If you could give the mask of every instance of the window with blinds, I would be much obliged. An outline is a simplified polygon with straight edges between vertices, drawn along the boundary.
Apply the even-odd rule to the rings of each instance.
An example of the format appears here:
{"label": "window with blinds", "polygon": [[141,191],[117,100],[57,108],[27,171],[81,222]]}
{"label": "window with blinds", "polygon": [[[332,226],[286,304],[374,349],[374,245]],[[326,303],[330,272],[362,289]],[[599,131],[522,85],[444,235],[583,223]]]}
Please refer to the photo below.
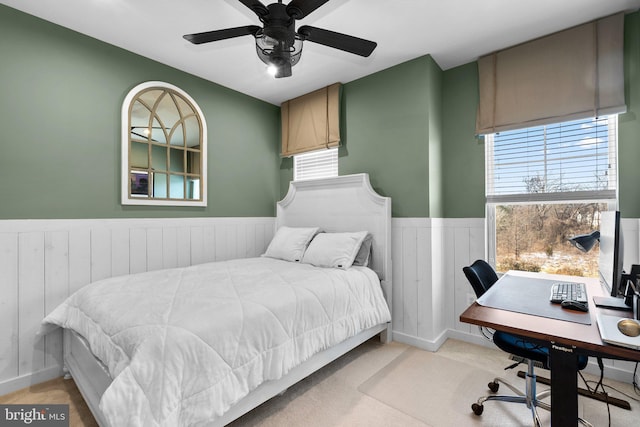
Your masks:
{"label": "window with blinds", "polygon": [[607,117],[591,118],[501,132],[486,136],[486,192],[487,206],[488,260],[501,272],[510,270],[541,271],[547,273],[598,277],[598,247],[587,253],[580,252],[569,244],[567,239],[572,236],[589,233],[597,229],[601,212],[617,209],[617,115]]}
{"label": "window with blinds", "polygon": [[498,133],[486,136],[487,164],[487,186],[486,191],[488,203],[553,201],[562,200],[616,199],[617,175],[616,155],[617,141],[617,115],[596,118],[591,118]]}
{"label": "window with blinds", "polygon": [[334,148],[311,152],[302,154],[294,155],[294,181],[324,178],[338,176],[338,147]]}

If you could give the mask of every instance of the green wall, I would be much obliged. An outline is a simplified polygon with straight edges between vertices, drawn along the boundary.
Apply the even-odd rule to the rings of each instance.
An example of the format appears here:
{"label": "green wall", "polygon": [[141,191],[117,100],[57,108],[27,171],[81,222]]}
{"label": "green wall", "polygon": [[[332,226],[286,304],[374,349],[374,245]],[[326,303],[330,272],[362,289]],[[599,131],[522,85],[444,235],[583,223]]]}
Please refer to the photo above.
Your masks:
{"label": "green wall", "polygon": [[475,136],[475,122],[478,99],[477,64],[474,62],[443,72],[443,95],[442,109],[443,131],[443,171],[444,217],[451,218],[483,218],[485,214],[485,178],[484,174],[485,162],[484,144]]}
{"label": "green wall", "polygon": [[[341,104],[341,133],[342,145],[339,150],[339,175],[367,172],[370,176],[372,186],[382,194],[393,198],[393,217],[430,217],[430,210],[440,211],[440,177],[439,167],[430,168],[430,157],[431,151],[438,159],[440,147],[440,86],[441,70],[430,56],[424,56],[343,85]],[[288,183],[292,176],[292,163],[290,159],[283,159],[281,165],[281,197],[286,193]]]}
{"label": "green wall", "polygon": [[[339,168],[340,174],[369,172],[373,186],[381,193],[393,198],[393,217],[481,218],[485,216],[485,157],[483,140],[474,136],[478,95],[477,63],[473,62],[442,72],[430,56],[424,56],[343,85],[342,107],[342,133],[343,145],[340,149]],[[625,78],[628,113],[619,116],[619,189],[620,209],[624,218],[640,218],[640,166],[640,120],[637,116],[640,112],[640,11],[626,16],[625,22]],[[284,159],[281,164],[281,195],[285,195],[292,168],[290,159]]]}
{"label": "green wall", "polygon": [[339,162],[339,174],[369,173],[372,186],[382,194],[393,198],[392,211],[394,217],[429,217],[429,113],[431,92],[429,86],[430,81],[428,77],[432,67],[437,67],[430,57],[421,57],[344,85],[343,96],[344,131],[342,137],[344,145]]}
{"label": "green wall", "polygon": [[[444,153],[443,157],[444,183],[444,217],[455,218],[484,217],[484,145],[481,140],[474,137],[476,112],[478,97],[477,64],[473,62],[444,72],[442,106]],[[638,186],[640,179],[640,105],[640,13],[636,12],[626,16],[625,23],[624,55],[625,59],[625,87],[628,112],[619,116],[618,142],[619,182],[619,208],[623,218],[640,218],[640,193]]]}
{"label": "green wall", "polygon": [[618,152],[619,172],[619,207],[622,217],[631,218],[640,218],[640,123],[640,11],[626,16],[625,21],[625,96],[628,108],[627,113],[620,115],[618,129],[619,141]]}
{"label": "green wall", "polygon": [[[292,176],[292,159],[279,159],[280,108],[0,5],[0,106],[2,131],[0,165],[0,219],[31,218],[181,217],[192,216],[274,216],[274,202],[285,195]],[[473,62],[443,72],[428,54],[344,85],[341,98],[342,145],[339,151],[339,174],[368,172],[375,190],[393,198],[393,217],[484,218],[484,143],[474,136],[478,97],[477,64]],[[179,86],[197,100],[207,119],[209,144],[208,208],[124,207],[120,205],[120,107],[130,88],[147,80],[162,80]],[[625,78],[628,112],[619,118],[620,209],[624,217],[640,218],[640,192],[636,189],[640,178],[640,75],[640,12],[625,17]]]}
{"label": "green wall", "polygon": [[[0,146],[2,150],[0,157],[0,219],[233,216],[274,216],[274,201],[279,195],[278,159],[279,108],[107,44],[0,5]],[[121,206],[120,201],[120,157],[121,105],[127,93],[137,84],[150,80],[166,81],[181,88],[194,98],[204,113],[208,128],[208,208]]]}

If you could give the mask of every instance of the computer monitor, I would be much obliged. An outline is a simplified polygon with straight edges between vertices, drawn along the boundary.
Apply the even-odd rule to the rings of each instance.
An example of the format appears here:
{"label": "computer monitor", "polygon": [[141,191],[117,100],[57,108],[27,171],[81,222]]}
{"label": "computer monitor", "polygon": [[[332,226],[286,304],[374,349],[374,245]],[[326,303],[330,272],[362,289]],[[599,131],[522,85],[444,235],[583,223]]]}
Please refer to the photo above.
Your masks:
{"label": "computer monitor", "polygon": [[600,223],[599,254],[599,270],[600,280],[602,285],[612,297],[624,297],[625,285],[622,281],[623,267],[623,247],[622,234],[620,230],[620,211],[606,211],[601,213]]}

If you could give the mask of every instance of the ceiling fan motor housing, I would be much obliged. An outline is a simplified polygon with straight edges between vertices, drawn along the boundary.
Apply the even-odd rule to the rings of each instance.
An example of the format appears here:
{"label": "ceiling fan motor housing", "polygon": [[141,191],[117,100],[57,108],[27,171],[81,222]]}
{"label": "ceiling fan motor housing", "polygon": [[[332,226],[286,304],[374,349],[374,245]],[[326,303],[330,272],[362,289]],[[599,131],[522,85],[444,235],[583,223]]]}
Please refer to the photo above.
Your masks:
{"label": "ceiling fan motor housing", "polygon": [[264,25],[264,34],[268,37],[282,42],[289,46],[293,45],[295,38],[295,20],[287,13],[286,6],[280,3],[274,3],[267,6],[268,14],[260,18]]}
{"label": "ceiling fan motor housing", "polygon": [[[272,65],[280,70],[285,69],[283,77],[290,76],[291,67],[297,63],[301,57],[302,47],[302,39],[295,33],[295,20],[288,13],[285,5],[278,3],[274,3],[267,6],[268,13],[260,18],[264,25],[263,29],[258,31],[255,36],[256,40],[256,50],[259,57],[265,64]],[[277,72],[276,77],[280,77],[281,72]]]}

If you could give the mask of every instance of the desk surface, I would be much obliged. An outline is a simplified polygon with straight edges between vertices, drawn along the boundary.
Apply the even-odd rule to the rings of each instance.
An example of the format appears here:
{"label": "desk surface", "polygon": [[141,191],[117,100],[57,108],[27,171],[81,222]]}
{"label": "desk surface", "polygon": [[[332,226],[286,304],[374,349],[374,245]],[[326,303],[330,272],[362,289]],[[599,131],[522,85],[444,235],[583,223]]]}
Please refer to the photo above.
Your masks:
{"label": "desk surface", "polygon": [[576,281],[586,283],[589,300],[589,313],[592,323],[588,325],[537,316],[481,306],[475,302],[462,313],[459,319],[463,322],[483,326],[531,338],[575,347],[593,356],[601,355],[629,360],[640,361],[640,351],[602,343],[596,320],[596,311],[621,317],[631,315],[627,312],[603,309],[595,306],[591,297],[604,294],[598,279],[577,277],[570,278],[566,276],[514,271],[506,273],[515,276],[556,280],[561,281]]}

